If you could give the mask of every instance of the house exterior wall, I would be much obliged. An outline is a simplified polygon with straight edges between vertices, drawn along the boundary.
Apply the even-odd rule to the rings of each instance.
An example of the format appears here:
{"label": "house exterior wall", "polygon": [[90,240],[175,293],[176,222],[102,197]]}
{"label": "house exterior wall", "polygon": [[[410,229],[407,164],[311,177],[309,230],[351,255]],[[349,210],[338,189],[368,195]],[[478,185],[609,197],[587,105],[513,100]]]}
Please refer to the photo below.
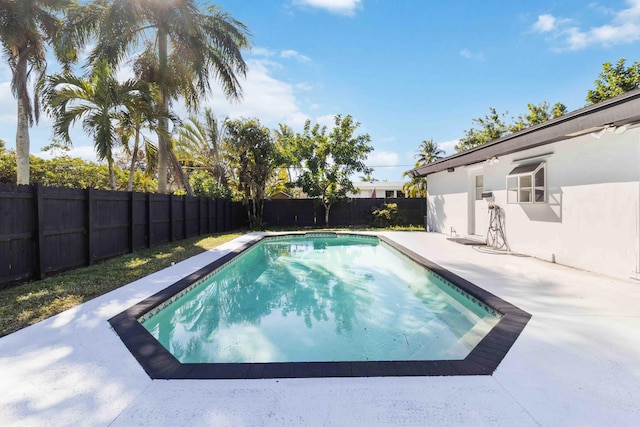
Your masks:
{"label": "house exterior wall", "polygon": [[[402,188],[405,182],[374,181],[376,182],[354,182],[354,186],[360,191],[356,193],[347,192],[347,197],[354,198],[375,198],[379,199],[392,198],[403,198]],[[389,196],[386,194],[390,192]]]}
{"label": "house exterior wall", "polygon": [[[542,146],[501,157],[498,164],[484,163],[457,168],[454,172],[439,172],[428,176],[428,225],[430,230],[450,235],[454,231],[463,236],[470,234],[470,205],[473,197],[470,176],[482,172],[484,179],[484,192],[492,191],[496,204],[504,209],[506,238],[512,251],[579,268],[619,277],[640,277],[640,128],[633,128],[620,135],[606,131],[599,140],[589,134]],[[539,204],[507,204],[506,177],[515,166],[538,160],[546,161],[546,176],[547,202]],[[477,214],[489,216],[486,201],[481,201]],[[541,157],[527,161],[518,160],[546,154]],[[487,236],[485,231],[475,233]]]}

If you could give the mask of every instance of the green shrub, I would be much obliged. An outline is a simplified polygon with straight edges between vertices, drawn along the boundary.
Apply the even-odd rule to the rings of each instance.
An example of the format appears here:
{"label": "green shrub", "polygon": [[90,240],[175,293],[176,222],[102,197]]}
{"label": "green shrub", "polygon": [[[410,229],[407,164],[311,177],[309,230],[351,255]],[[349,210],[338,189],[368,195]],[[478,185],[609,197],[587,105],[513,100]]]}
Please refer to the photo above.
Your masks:
{"label": "green shrub", "polygon": [[397,204],[395,203],[383,203],[383,205],[379,207],[372,210],[373,225],[377,227],[382,227],[384,228],[399,225],[402,221],[401,215],[399,214]]}
{"label": "green shrub", "polygon": [[196,172],[191,175],[189,179],[191,185],[196,196],[207,197],[215,199],[232,200],[232,191],[226,186],[222,184],[218,184],[217,180],[206,172]]}

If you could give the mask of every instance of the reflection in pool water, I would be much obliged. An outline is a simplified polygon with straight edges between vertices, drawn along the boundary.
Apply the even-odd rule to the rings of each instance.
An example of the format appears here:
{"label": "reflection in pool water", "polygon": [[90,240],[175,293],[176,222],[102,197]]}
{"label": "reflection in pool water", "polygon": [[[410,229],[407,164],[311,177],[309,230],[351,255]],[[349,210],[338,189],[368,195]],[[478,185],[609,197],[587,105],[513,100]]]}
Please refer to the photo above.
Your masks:
{"label": "reflection in pool water", "polygon": [[474,303],[436,275],[373,237],[340,236],[336,237],[293,237],[266,239],[245,252],[187,293],[143,322],[144,327],[182,363],[231,362],[268,362],[463,359],[499,319],[495,312]]}

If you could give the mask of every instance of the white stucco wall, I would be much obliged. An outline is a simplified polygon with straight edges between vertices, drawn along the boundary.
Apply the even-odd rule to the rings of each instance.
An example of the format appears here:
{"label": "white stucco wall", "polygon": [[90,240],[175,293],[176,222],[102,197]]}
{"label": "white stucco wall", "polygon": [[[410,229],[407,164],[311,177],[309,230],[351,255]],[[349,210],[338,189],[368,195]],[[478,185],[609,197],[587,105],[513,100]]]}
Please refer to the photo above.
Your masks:
{"label": "white stucco wall", "polygon": [[[511,249],[516,252],[604,274],[621,277],[639,276],[640,267],[640,128],[634,128],[620,135],[608,131],[598,140],[589,134],[502,157],[497,164],[479,164],[458,168],[452,173],[444,171],[428,176],[428,206],[429,226],[432,231],[450,234],[452,229],[462,236],[470,234],[469,222],[470,176],[479,171],[484,175],[484,191],[493,191],[496,204],[505,209],[506,235]],[[506,176],[515,166],[528,162],[516,160],[548,153],[553,153],[539,159],[547,162],[547,204],[506,204]],[[486,202],[479,202],[484,207],[477,212],[488,217]],[[486,235],[485,231],[475,233]]]}
{"label": "white stucco wall", "polygon": [[401,194],[404,182],[375,181],[376,182],[354,182],[355,187],[361,191],[354,193],[348,192],[346,197],[355,198],[372,198],[374,189],[375,191],[375,198],[380,199],[386,198],[386,191],[393,191],[393,196],[389,196],[393,198],[397,197],[400,192]]}

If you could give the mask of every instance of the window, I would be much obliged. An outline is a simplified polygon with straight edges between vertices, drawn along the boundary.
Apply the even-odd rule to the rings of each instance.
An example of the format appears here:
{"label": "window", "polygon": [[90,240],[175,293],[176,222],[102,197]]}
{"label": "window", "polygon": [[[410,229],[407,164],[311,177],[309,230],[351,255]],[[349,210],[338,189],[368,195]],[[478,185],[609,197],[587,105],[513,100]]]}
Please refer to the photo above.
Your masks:
{"label": "window", "polygon": [[399,190],[397,192],[397,198],[405,198],[405,196],[403,192]]}
{"label": "window", "polygon": [[478,175],[476,176],[475,177],[475,200],[483,200],[482,194],[483,192],[483,175]]}
{"label": "window", "polygon": [[395,196],[394,191],[392,190],[386,190],[385,193],[385,198],[394,198]]}
{"label": "window", "polygon": [[530,164],[518,166],[511,171],[507,176],[507,203],[542,203],[546,202],[546,165],[544,161]]}

